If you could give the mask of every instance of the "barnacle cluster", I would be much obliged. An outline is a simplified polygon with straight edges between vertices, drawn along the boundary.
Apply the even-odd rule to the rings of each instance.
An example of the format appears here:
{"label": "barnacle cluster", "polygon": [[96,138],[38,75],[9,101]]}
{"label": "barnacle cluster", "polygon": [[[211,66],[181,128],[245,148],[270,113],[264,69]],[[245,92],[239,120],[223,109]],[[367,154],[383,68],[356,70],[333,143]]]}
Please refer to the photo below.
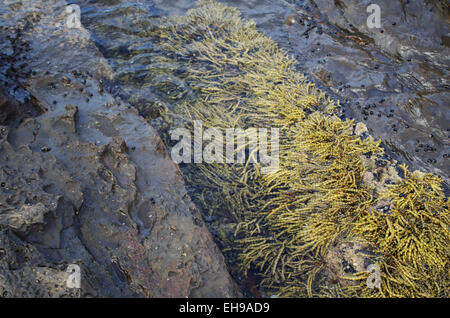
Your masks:
{"label": "barnacle cluster", "polygon": [[[410,297],[448,297],[450,293],[450,214],[439,176],[410,171],[392,160],[386,160],[380,142],[365,134],[356,134],[354,121],[342,119],[335,114],[340,105],[329,98],[295,68],[296,61],[270,39],[258,31],[253,21],[243,21],[238,10],[211,0],[201,1],[184,16],[175,18],[159,30],[159,36],[168,60],[184,67],[180,75],[194,92],[194,96],[176,101],[176,108],[164,116],[204,121],[205,126],[226,128],[275,127],[280,131],[280,165],[278,171],[263,175],[259,164],[199,164],[189,166],[186,171],[187,184],[198,189],[193,198],[204,210],[224,215],[234,224],[235,239],[225,236],[220,244],[239,259],[237,270],[245,274],[250,272],[258,274],[260,287],[270,294],[290,297],[319,296]],[[377,287],[368,287],[367,280],[371,274],[367,268],[374,263],[380,268],[381,282]],[[350,270],[341,270],[345,262]]]}

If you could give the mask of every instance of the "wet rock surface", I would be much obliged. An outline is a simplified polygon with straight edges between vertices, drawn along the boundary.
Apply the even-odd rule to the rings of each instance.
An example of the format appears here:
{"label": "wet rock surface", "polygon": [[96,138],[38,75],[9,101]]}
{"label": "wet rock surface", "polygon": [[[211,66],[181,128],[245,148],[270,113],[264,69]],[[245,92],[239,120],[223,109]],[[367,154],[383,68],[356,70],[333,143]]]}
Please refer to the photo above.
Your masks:
{"label": "wet rock surface", "polygon": [[[4,1],[0,3],[2,25],[0,29],[1,47],[0,141],[0,296],[9,297],[119,297],[227,297],[240,295],[227,270],[223,257],[215,244],[198,211],[187,194],[181,173],[169,157],[166,149],[156,131],[132,108],[111,94],[105,86],[111,82],[112,72],[84,29],[64,29],[66,1]],[[70,274],[65,271],[70,263],[81,267],[81,289],[71,289],[65,284]],[[21,72],[7,72],[13,68]]]}

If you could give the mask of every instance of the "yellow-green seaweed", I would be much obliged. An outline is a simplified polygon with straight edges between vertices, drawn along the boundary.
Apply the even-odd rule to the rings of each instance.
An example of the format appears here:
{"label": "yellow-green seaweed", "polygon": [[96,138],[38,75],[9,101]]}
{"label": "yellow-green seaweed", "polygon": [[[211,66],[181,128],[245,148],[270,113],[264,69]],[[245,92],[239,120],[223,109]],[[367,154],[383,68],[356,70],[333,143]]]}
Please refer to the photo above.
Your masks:
{"label": "yellow-green seaweed", "polygon": [[[226,128],[275,127],[280,129],[280,169],[273,174],[261,175],[259,165],[239,164],[199,164],[187,168],[186,177],[188,184],[199,189],[194,199],[208,214],[221,213],[234,223],[236,239],[223,237],[221,244],[232,248],[224,249],[225,253],[238,253],[239,266],[231,269],[246,274],[251,271],[260,277],[259,285],[266,293],[287,297],[448,297],[450,281],[449,213],[448,202],[441,187],[442,180],[436,175],[408,171],[407,166],[401,166],[405,177],[391,176],[396,171],[393,164],[378,169],[374,163],[384,154],[379,141],[354,135],[354,121],[341,119],[334,114],[339,105],[328,98],[294,68],[297,62],[270,39],[258,31],[254,22],[241,20],[239,11],[211,0],[201,1],[184,16],[175,18],[160,29],[159,34],[164,50],[172,53],[167,59],[184,67],[183,78],[195,93],[195,97],[176,102],[176,109],[164,116],[204,121],[205,126]],[[330,264],[330,257],[339,244],[355,243],[366,247],[374,253],[368,260],[381,268],[381,288],[367,288],[366,280],[370,273],[364,270],[344,275],[333,270],[336,266]],[[379,210],[381,204],[388,205],[388,210]],[[384,182],[389,179],[394,180],[393,186]],[[380,181],[373,182],[374,172]]]}

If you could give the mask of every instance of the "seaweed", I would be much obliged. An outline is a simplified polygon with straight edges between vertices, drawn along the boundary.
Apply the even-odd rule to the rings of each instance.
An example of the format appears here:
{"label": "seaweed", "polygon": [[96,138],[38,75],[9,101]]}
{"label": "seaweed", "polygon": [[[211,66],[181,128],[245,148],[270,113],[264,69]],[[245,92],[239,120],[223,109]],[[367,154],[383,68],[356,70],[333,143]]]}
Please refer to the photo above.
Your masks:
{"label": "seaweed", "polygon": [[[363,138],[355,133],[355,121],[340,119],[336,114],[340,104],[333,101],[298,72],[295,59],[291,57],[273,41],[258,31],[254,22],[241,20],[239,11],[212,0],[201,1],[184,16],[169,21],[158,31],[159,41],[164,51],[171,53],[163,57],[184,69],[179,75],[188,85],[194,94],[175,102],[176,107],[163,115],[169,124],[184,117],[183,123],[191,128],[190,120],[202,120],[205,126],[225,128],[271,127],[280,128],[280,166],[278,171],[264,176],[260,164],[249,165],[250,157],[245,163],[188,165],[184,172],[194,200],[207,215],[221,215],[221,221],[234,225],[234,236],[224,235],[218,237],[224,252],[235,259],[230,268],[236,275],[253,273],[259,277],[259,285],[266,293],[286,297],[320,296],[325,297],[449,297],[450,224],[448,202],[443,192],[439,176],[408,171],[407,166],[400,166],[405,175],[401,178],[395,173],[396,161],[377,166],[384,154],[379,142],[370,137]],[[360,251],[371,252],[373,256],[350,255],[358,260],[355,272],[347,273],[341,270],[339,247],[346,246],[361,246]],[[381,272],[381,286],[371,289],[366,282],[371,273],[368,264],[377,264]]]}
{"label": "seaweed", "polygon": [[450,253],[449,247],[450,237],[450,213],[448,207],[448,200],[445,196],[441,187],[442,181],[439,176],[418,172],[420,171],[409,172],[405,165],[401,165],[404,177],[401,181],[388,187],[385,192],[380,194],[380,200],[385,199],[390,201],[390,211],[386,213],[375,210],[367,210],[355,226],[354,231],[364,237],[373,245],[378,247],[383,256],[382,264],[384,277],[379,295],[393,297],[401,296],[408,297],[418,296],[423,297],[448,297],[448,288],[449,280],[448,276]]}

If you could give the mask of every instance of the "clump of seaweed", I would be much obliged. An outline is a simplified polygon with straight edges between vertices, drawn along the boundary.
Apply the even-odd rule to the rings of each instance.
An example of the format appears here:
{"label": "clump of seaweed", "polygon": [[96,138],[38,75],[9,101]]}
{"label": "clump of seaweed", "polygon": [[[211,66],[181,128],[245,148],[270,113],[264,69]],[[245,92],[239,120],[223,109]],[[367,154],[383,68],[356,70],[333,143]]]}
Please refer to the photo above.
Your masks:
{"label": "clump of seaweed", "polygon": [[[448,201],[440,186],[442,180],[436,175],[409,172],[403,165],[404,176],[390,186],[384,183],[394,169],[392,161],[380,170],[373,163],[382,159],[383,149],[371,136],[364,138],[355,134],[354,121],[341,119],[334,114],[339,105],[328,98],[295,69],[296,61],[271,40],[258,31],[254,22],[241,20],[238,10],[211,0],[201,1],[183,17],[178,17],[159,30],[160,43],[171,55],[163,57],[184,70],[178,76],[187,82],[194,95],[175,102],[176,107],[163,115],[168,123],[180,118],[202,120],[205,126],[226,128],[273,127],[280,129],[280,169],[272,174],[262,176],[259,164],[202,164],[189,166],[184,170],[188,185],[197,189],[192,194],[194,201],[208,214],[219,214],[234,227],[236,239],[218,235],[224,252],[238,255],[239,264],[231,269],[243,274],[256,273],[260,279],[259,284],[266,292],[288,297],[316,296],[431,297],[449,296],[449,218]],[[366,281],[370,274],[364,262],[380,266],[382,280],[379,288],[368,288]],[[340,270],[340,256],[347,246],[358,246],[373,256],[361,257],[345,252],[342,261],[348,263],[349,272]],[[390,205],[388,211],[378,208],[385,201]]]}
{"label": "clump of seaweed", "polygon": [[400,165],[405,177],[398,183],[388,187],[385,192],[381,193],[379,199],[390,200],[390,208],[388,212],[368,209],[358,221],[354,231],[362,236],[379,249],[384,258],[381,264],[383,274],[382,287],[376,295],[392,297],[412,297],[416,296],[425,297],[448,297],[448,280],[450,253],[449,245],[450,239],[450,213],[448,207],[448,199],[444,196],[441,186],[442,182],[441,178],[435,175],[422,173],[418,171],[409,172],[406,166]]}
{"label": "clump of seaweed", "polygon": [[[350,236],[353,225],[364,212],[374,204],[372,192],[363,182],[365,169],[360,158],[365,152],[382,153],[379,143],[370,138],[364,141],[353,135],[353,121],[343,121],[336,117],[324,115],[320,112],[315,112],[302,121],[297,130],[297,136],[284,157],[280,170],[260,180],[273,190],[279,194],[270,199],[262,198],[266,207],[258,213],[251,212],[246,215],[248,221],[242,223],[239,228],[246,226],[246,233],[252,233],[255,215],[260,215],[267,230],[255,240],[255,235],[238,241],[244,246],[241,256],[243,269],[248,270],[251,264],[255,264],[269,276],[261,283],[273,289],[275,280],[282,295],[291,295],[293,282],[302,282],[308,295],[313,296],[312,283],[315,276],[327,267],[324,259],[330,246]],[[272,248],[278,257],[273,257],[273,262],[267,262],[269,255],[266,250],[269,246],[273,246],[276,241],[280,248]]]}

